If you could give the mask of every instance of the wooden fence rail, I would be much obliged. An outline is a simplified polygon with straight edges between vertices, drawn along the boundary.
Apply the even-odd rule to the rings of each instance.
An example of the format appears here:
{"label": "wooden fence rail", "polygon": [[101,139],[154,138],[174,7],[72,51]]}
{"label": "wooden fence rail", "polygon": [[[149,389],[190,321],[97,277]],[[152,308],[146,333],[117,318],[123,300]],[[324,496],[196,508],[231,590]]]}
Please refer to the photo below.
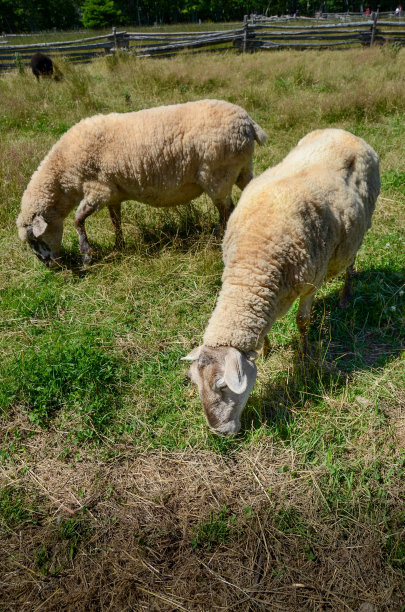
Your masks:
{"label": "wooden fence rail", "polygon": [[115,53],[118,49],[142,57],[167,57],[184,50],[196,54],[202,49],[216,51],[236,49],[241,52],[289,48],[298,49],[319,48],[319,49],[362,45],[387,44],[405,45],[405,20],[396,18],[395,20],[381,19],[381,14],[368,15],[345,13],[333,17],[340,20],[336,23],[326,23],[328,16],[320,15],[317,19],[299,18],[299,23],[290,17],[281,18],[258,16],[245,17],[243,24],[219,30],[192,32],[129,32],[112,30],[111,34],[97,36],[62,42],[36,43],[24,45],[10,43],[0,36],[0,71],[13,69],[18,65],[28,65],[32,54],[39,51],[49,54],[54,58],[65,57],[74,62],[86,62],[99,55]]}

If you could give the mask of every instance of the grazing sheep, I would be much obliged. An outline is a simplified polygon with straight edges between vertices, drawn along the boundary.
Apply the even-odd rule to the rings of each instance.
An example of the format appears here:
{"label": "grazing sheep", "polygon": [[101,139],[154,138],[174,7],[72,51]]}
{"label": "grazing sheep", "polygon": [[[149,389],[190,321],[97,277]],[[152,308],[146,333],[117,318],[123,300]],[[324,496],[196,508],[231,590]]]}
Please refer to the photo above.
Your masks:
{"label": "grazing sheep", "polygon": [[42,53],[38,52],[31,57],[30,64],[34,75],[39,81],[39,76],[51,77],[53,73],[53,63],[50,57]]}
{"label": "grazing sheep", "polygon": [[92,258],[84,224],[87,217],[107,205],[115,230],[117,248],[123,246],[120,211],[121,201],[132,199],[158,207],[169,207],[188,202],[204,192],[208,194],[220,213],[220,223],[224,226],[232,209],[231,190],[235,182],[242,190],[252,178],[252,158],[255,140],[261,144],[266,141],[265,133],[242,108],[224,101],[204,100],[195,102],[160,107],[124,114],[97,115],[83,120],[68,130],[54,146],[34,174],[23,196],[21,210],[17,223],[20,238],[28,241],[38,258],[47,265],[54,265],[60,253],[64,219],[75,206],[79,205],[75,217],[83,260],[86,264]]}
{"label": "grazing sheep", "polygon": [[371,225],[371,218],[380,187],[378,155],[366,142],[341,129],[316,130],[304,137],[279,165],[269,169],[249,184],[229,220],[223,242],[224,268],[221,291],[203,338],[203,345],[195,349],[183,359],[192,361],[189,376],[198,387],[208,423],[218,433],[236,433],[240,427],[240,416],[255,382],[257,371],[254,361],[273,322],[288,311],[296,299],[301,298],[296,319],[305,352],[312,303],[317,289],[328,279],[347,269],[341,300],[346,302],[351,292],[352,265],[365,233]]}

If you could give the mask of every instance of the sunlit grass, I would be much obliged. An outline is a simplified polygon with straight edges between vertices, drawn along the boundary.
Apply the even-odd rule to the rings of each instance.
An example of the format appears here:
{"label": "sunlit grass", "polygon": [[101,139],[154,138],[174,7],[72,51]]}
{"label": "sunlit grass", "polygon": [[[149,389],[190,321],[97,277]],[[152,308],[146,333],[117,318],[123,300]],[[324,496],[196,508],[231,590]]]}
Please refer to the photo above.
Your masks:
{"label": "sunlit grass", "polygon": [[[259,493],[242,502],[243,515],[227,496],[214,508],[205,501],[187,525],[186,550],[203,556],[241,546],[251,527],[260,540],[270,528],[287,546],[294,541],[314,577],[325,545],[335,555],[328,533],[345,543],[365,532],[373,539],[383,579],[396,584],[403,564],[401,497],[404,467],[401,410],[404,400],[403,322],[405,245],[404,218],[405,87],[403,77],[404,50],[389,56],[389,50],[365,49],[342,52],[286,52],[250,55],[186,56],[156,61],[122,57],[97,60],[92,65],[76,66],[61,62],[64,81],[36,81],[31,74],[13,74],[0,77],[0,429],[0,454],[5,482],[0,496],[0,516],[8,529],[32,529],[48,515],[45,543],[34,538],[29,554],[34,573],[59,576],[68,563],[77,563],[79,549],[95,555],[90,544],[118,514],[121,501],[103,480],[98,489],[100,503],[96,515],[68,515],[61,524],[55,522],[55,495],[34,479],[39,459],[62,473],[86,462],[88,475],[128,458],[151,462],[158,452],[207,458],[207,463],[223,458],[223,466],[235,465],[235,476],[246,457],[266,456],[261,461],[275,468],[265,485],[253,467],[243,467],[243,477],[254,472]],[[353,301],[344,312],[337,306],[341,277],[322,287],[315,300],[311,335],[314,359],[306,364],[298,356],[294,310],[275,324],[270,334],[271,354],[258,360],[259,377],[244,414],[242,434],[234,438],[220,438],[208,432],[197,393],[189,383],[181,357],[200,342],[220,287],[222,267],[220,244],[213,232],[217,213],[205,195],[188,207],[163,211],[132,202],[123,204],[123,224],[127,248],[121,253],[113,251],[113,229],[105,210],[88,221],[89,238],[96,251],[93,265],[82,269],[72,217],[67,218],[63,243],[65,268],[48,271],[17,238],[15,223],[22,194],[33,171],[60,135],[83,117],[99,112],[125,111],[204,98],[224,98],[245,107],[268,133],[268,145],[255,149],[255,174],[280,161],[305,133],[320,127],[343,127],[366,139],[381,155],[382,189],[373,223],[357,258]],[[146,527],[137,536],[143,551],[159,550],[158,527]],[[269,573],[276,584],[287,572],[287,557]],[[36,493],[27,498],[23,479],[28,478]],[[116,504],[109,514],[103,505],[110,495]],[[287,483],[288,494],[277,489],[278,478]],[[205,462],[198,458],[199,470],[204,474]],[[153,498],[155,511],[161,502]]]}

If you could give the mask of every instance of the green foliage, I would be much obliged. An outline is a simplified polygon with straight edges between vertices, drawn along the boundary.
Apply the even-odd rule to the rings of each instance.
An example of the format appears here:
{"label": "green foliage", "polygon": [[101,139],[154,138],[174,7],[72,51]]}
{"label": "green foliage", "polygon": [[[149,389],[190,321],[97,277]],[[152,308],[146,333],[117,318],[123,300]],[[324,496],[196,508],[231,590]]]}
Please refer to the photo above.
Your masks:
{"label": "green foliage", "polygon": [[[66,29],[76,27],[81,20],[85,27],[98,28],[121,23],[137,25],[151,25],[155,23],[175,23],[179,21],[190,21],[195,22],[199,20],[221,21],[242,20],[245,14],[255,13],[273,15],[294,13],[298,10],[300,15],[313,16],[318,9],[327,12],[344,12],[348,10],[360,11],[360,4],[347,3],[347,0],[328,0],[320,4],[317,0],[275,0],[270,4],[261,0],[188,0],[180,0],[174,4],[168,0],[156,0],[152,3],[147,0],[140,0],[136,2],[125,0],[85,0],[80,3],[78,0],[65,0],[62,4],[56,0],[0,0],[0,31],[12,32],[37,31],[55,28]],[[379,9],[384,11],[393,9],[388,0],[379,3]]]}
{"label": "green foliage", "polygon": [[227,541],[235,531],[236,516],[235,514],[231,514],[226,505],[218,512],[210,511],[209,519],[198,524],[192,537],[191,544],[193,549],[198,548],[203,548],[210,550],[216,546]]}
{"label": "green foliage", "polygon": [[2,524],[4,528],[9,529],[20,528],[23,523],[37,523],[40,513],[34,504],[33,498],[28,499],[27,493],[25,489],[14,485],[9,485],[0,490],[0,525]]}
{"label": "green foliage", "polygon": [[405,195],[405,172],[398,169],[387,171],[381,175],[382,188],[388,190],[396,190],[404,195]]}
{"label": "green foliage", "polygon": [[59,525],[59,535],[62,540],[67,540],[69,544],[67,554],[68,560],[72,560],[76,554],[80,541],[87,535],[87,531],[86,525],[83,520],[79,520],[75,518],[62,518]]}
{"label": "green foliage", "polygon": [[15,61],[17,69],[19,73],[19,74],[23,74],[25,69],[24,66],[24,64],[22,62],[21,55],[18,53],[16,53],[15,56]]}
{"label": "green foliage", "polygon": [[113,0],[86,0],[82,6],[82,22],[85,28],[102,28],[119,23],[121,11],[116,9]]}
{"label": "green foliage", "polygon": [[10,362],[2,362],[0,374],[2,382],[0,394],[0,409],[5,412],[13,406],[20,405],[28,412],[30,421],[44,427],[51,417],[61,410],[76,410],[81,417],[81,422],[76,426],[75,437],[83,440],[95,437],[107,427],[120,405],[119,397],[117,393],[122,377],[116,357],[108,353],[102,345],[94,331],[87,332],[63,339],[57,331],[53,336],[41,335],[35,339],[34,346]]}
{"label": "green foliage", "polygon": [[71,566],[81,544],[89,534],[90,530],[86,521],[82,518],[73,517],[69,518],[60,517],[58,524],[54,526],[47,539],[43,544],[34,551],[34,562],[37,569],[45,576],[53,576],[57,575],[69,565]]}
{"label": "green foliage", "polygon": [[64,0],[62,3],[57,0],[18,0],[14,1],[6,0],[0,0],[0,31],[13,32],[46,30],[54,28],[65,29],[74,27],[78,22],[78,8],[76,0]]}
{"label": "green foliage", "polygon": [[48,571],[47,567],[49,563],[51,558],[49,552],[43,544],[34,554],[37,568],[45,575],[48,575]]}

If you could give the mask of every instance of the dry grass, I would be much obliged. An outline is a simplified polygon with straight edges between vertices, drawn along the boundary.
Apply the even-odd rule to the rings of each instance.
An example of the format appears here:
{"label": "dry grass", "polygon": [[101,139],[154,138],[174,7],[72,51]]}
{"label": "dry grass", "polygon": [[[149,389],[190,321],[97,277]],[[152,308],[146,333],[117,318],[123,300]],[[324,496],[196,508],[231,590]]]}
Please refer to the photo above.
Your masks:
{"label": "dry grass", "polygon": [[[36,499],[41,507],[37,525],[27,525],[24,530],[9,531],[3,543],[6,553],[1,560],[3,601],[14,602],[1,609],[84,610],[88,609],[113,610],[202,610],[213,609],[262,610],[357,610],[362,602],[369,602],[379,610],[400,610],[402,577],[385,565],[379,543],[379,526],[366,524],[361,516],[343,518],[338,515],[325,517],[323,500],[317,482],[322,476],[322,469],[285,471],[284,467],[295,463],[294,454],[274,448],[272,444],[264,443],[257,450],[242,452],[228,460],[209,453],[145,453],[134,458],[131,448],[120,446],[118,458],[106,464],[84,461],[73,466],[51,461],[45,456],[23,475],[9,478]],[[196,538],[203,524],[212,526],[209,536]],[[70,537],[66,537],[66,525],[74,525]]]}

